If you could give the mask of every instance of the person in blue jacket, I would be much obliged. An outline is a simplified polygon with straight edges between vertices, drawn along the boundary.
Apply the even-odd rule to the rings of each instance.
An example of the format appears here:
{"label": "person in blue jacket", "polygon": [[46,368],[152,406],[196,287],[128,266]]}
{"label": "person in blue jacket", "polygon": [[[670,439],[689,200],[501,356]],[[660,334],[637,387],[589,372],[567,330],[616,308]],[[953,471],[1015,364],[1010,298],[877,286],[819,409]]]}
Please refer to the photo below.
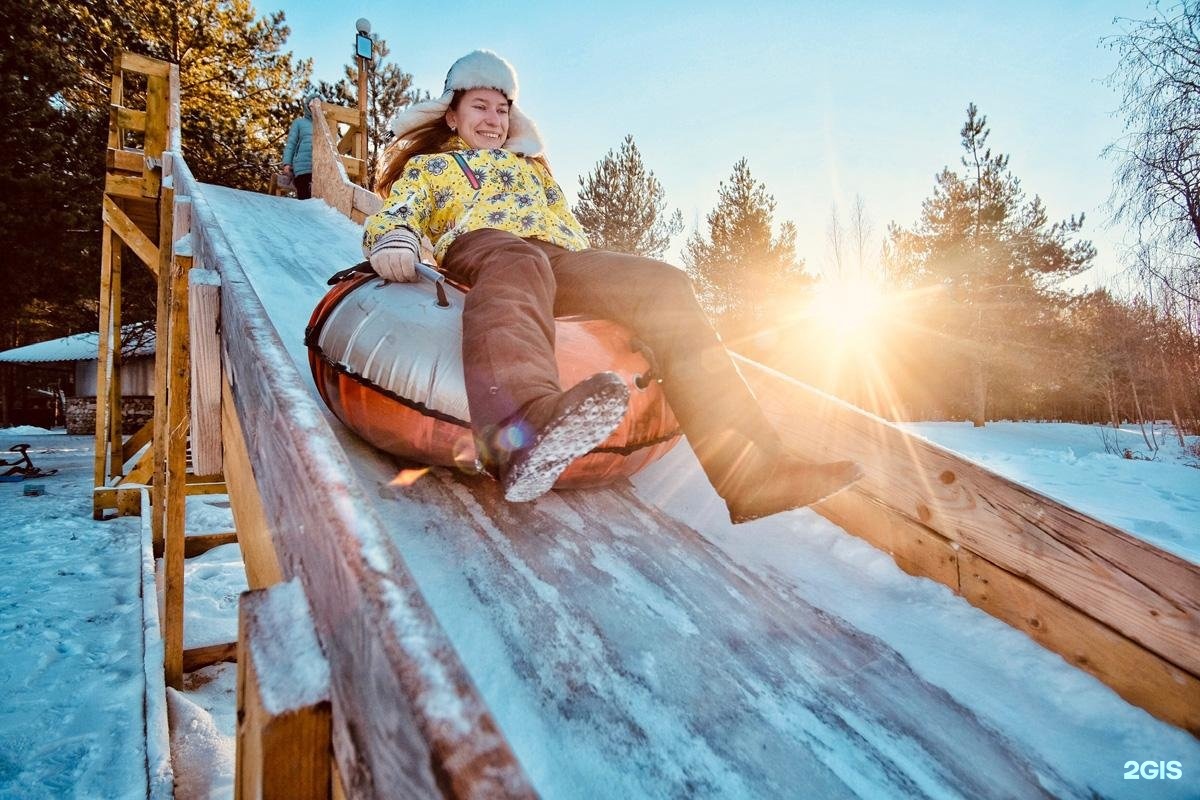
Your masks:
{"label": "person in blue jacket", "polygon": [[306,93],[303,99],[303,116],[293,121],[290,127],[282,158],[284,174],[292,179],[298,199],[311,199],[312,169],[312,113],[310,105],[317,95],[311,91]]}

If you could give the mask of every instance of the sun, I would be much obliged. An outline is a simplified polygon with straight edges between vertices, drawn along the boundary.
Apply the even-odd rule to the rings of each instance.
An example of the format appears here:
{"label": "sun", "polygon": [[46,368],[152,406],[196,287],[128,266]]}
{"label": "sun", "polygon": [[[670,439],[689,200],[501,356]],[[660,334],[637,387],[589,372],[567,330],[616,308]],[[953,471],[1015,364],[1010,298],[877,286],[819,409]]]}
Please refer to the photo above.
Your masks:
{"label": "sun", "polygon": [[873,344],[880,333],[892,311],[890,298],[877,283],[861,278],[835,278],[821,280],[817,285],[809,305],[809,315],[842,348],[861,348]]}

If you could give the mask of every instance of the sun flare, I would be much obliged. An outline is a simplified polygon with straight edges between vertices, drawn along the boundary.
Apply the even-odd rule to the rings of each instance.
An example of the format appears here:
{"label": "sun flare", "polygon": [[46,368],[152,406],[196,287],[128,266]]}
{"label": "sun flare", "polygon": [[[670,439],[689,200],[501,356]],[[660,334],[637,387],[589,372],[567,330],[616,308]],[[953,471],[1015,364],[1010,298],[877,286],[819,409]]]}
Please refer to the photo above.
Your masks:
{"label": "sun flare", "polygon": [[843,347],[861,347],[871,345],[892,311],[889,298],[876,283],[859,278],[836,278],[821,281],[816,288],[809,309],[810,316],[817,322]]}

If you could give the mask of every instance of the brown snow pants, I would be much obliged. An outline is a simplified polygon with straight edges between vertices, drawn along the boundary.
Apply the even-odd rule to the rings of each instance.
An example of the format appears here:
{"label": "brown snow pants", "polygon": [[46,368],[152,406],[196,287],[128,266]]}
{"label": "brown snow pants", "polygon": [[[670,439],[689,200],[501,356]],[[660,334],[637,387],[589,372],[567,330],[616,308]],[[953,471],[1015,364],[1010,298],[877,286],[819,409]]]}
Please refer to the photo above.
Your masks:
{"label": "brown snow pants", "polygon": [[440,266],[453,278],[471,286],[463,312],[463,358],[468,402],[474,433],[486,463],[490,461],[486,451],[500,427],[521,416],[536,427],[544,424],[561,389],[554,355],[555,317],[580,314],[613,320],[630,328],[654,352],[667,400],[717,492],[750,449],[771,456],[780,450],[779,440],[698,303],[687,273],[666,263],[642,257],[592,249],[576,252],[495,229],[481,229],[460,236],[449,248]]}

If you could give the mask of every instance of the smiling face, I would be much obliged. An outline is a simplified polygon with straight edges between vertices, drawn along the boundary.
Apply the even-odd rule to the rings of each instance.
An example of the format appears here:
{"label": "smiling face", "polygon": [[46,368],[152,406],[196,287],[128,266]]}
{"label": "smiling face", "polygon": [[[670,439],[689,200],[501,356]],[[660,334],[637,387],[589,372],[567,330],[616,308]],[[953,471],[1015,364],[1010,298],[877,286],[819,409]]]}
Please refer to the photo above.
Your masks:
{"label": "smiling face", "polygon": [[445,117],[447,124],[460,135],[469,147],[477,149],[500,148],[508,138],[510,102],[502,93],[493,89],[472,89],[463,93],[456,106],[448,110]]}

